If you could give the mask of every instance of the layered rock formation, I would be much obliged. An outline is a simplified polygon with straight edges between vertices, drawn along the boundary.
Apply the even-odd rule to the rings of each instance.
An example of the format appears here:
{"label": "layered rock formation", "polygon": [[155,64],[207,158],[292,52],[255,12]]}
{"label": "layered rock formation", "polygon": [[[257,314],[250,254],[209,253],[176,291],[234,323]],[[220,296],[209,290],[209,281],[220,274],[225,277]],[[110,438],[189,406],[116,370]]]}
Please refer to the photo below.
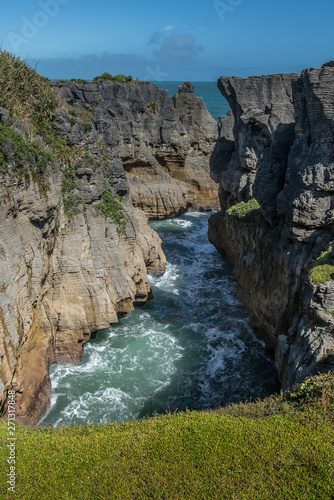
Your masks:
{"label": "layered rock formation", "polygon": [[78,142],[85,135],[82,129],[82,123],[88,122],[90,129],[86,134],[99,140],[101,145],[115,148],[124,166],[129,181],[132,202],[134,206],[143,210],[149,218],[157,219],[174,216],[187,209],[200,210],[211,210],[219,207],[217,184],[210,177],[209,160],[218,136],[217,123],[208,112],[202,99],[193,95],[193,87],[188,85],[180,86],[180,91],[171,101],[167,91],[159,89],[157,85],[146,82],[139,85],[128,85],[107,81],[100,83],[81,84],[63,81],[52,84],[65,105],[71,106],[71,112],[77,116],[77,110],[84,107],[89,115],[79,117],[75,126],[68,126],[59,114],[58,120],[62,129],[67,126],[67,140]]}
{"label": "layered rock formation", "polygon": [[138,85],[106,81],[88,84],[61,81],[51,84],[58,98],[58,106],[40,127],[38,135],[33,125],[14,121],[6,110],[0,108],[0,127],[7,124],[9,129],[0,140],[1,185],[0,190],[0,276],[1,282],[0,305],[0,403],[5,412],[7,389],[15,389],[17,396],[16,418],[28,424],[35,424],[48,407],[50,394],[49,368],[52,363],[81,362],[83,346],[94,332],[118,321],[120,317],[152,297],[147,272],[159,274],[164,272],[166,262],[160,239],[148,225],[146,216],[160,218],[175,215],[189,208],[203,210],[215,208],[218,202],[217,186],[210,177],[209,160],[217,135],[217,124],[208,113],[202,100],[194,95],[192,85],[185,85],[172,102],[166,92],[148,82]]}
{"label": "layered rock formation", "polygon": [[333,275],[323,284],[315,284],[308,276],[318,256],[333,245],[334,195],[334,137],[333,132],[334,122],[333,99],[334,69],[331,63],[319,69],[306,69],[300,76],[296,74],[243,78],[220,78],[218,85],[223,95],[229,102],[233,115],[221,119],[219,139],[211,161],[212,176],[220,183],[221,212],[210,219],[209,238],[221,253],[225,253],[234,266],[234,271],[240,284],[239,295],[246,305],[252,321],[259,329],[269,347],[276,350],[276,361],[283,387],[288,387],[311,374],[334,367]]}
{"label": "layered rock formation", "polygon": [[118,321],[120,317],[152,297],[147,272],[160,274],[164,272],[166,262],[158,235],[148,226],[147,217],[160,218],[175,215],[189,208],[203,210],[215,208],[218,202],[217,187],[209,174],[209,159],[217,137],[217,124],[208,113],[202,100],[194,95],[191,84],[185,84],[172,102],[166,92],[148,82],[138,85],[106,81],[88,84],[61,81],[52,84],[58,99],[58,107],[42,119],[35,115],[39,129],[30,122],[16,122],[5,109],[0,108],[0,278],[1,282],[0,305],[0,405],[5,412],[7,389],[15,389],[17,396],[16,418],[24,423],[35,424],[48,407],[50,394],[49,368],[52,363],[81,362],[84,345],[93,333]]}
{"label": "layered rock formation", "polygon": [[[146,216],[131,205],[127,180],[120,160],[111,147],[103,156],[94,140],[82,142],[81,146],[92,149],[82,158],[78,158],[69,166],[50,163],[42,174],[36,175],[34,163],[24,162],[24,173],[19,174],[14,160],[10,161],[10,150],[15,153],[16,144],[10,139],[6,139],[6,156],[9,160],[7,169],[1,172],[0,203],[0,275],[1,283],[0,306],[1,334],[0,338],[1,374],[0,396],[4,410],[7,389],[14,389],[17,394],[16,418],[26,423],[35,424],[48,407],[50,394],[49,368],[52,363],[79,362],[83,354],[83,346],[95,331],[117,322],[119,317],[152,297],[146,272],[164,273],[165,260],[159,236],[148,226]],[[26,127],[11,120],[5,110],[1,110],[0,119],[14,127],[21,134]],[[116,206],[121,218],[119,223],[111,209]]]}

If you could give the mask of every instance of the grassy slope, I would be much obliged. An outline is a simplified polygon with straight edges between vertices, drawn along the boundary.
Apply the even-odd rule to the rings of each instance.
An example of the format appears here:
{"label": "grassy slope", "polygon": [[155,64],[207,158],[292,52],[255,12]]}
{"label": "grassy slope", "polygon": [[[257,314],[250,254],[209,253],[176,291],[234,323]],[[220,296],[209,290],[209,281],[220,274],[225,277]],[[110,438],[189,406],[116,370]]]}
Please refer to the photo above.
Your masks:
{"label": "grassy slope", "polygon": [[[333,416],[334,412],[334,375],[325,375],[312,379],[287,396],[272,397],[261,402],[237,405],[214,412],[191,412],[159,416],[150,419],[118,425],[71,427],[58,430],[17,427],[17,475],[16,498],[25,499],[169,499],[299,499],[312,499],[317,500],[334,498],[332,465],[334,450]],[[2,445],[0,453],[1,464],[6,464],[8,453],[6,446],[7,430],[6,421],[2,420],[0,426]],[[13,493],[6,494],[6,477],[8,466],[0,468],[0,498],[13,498]]]}

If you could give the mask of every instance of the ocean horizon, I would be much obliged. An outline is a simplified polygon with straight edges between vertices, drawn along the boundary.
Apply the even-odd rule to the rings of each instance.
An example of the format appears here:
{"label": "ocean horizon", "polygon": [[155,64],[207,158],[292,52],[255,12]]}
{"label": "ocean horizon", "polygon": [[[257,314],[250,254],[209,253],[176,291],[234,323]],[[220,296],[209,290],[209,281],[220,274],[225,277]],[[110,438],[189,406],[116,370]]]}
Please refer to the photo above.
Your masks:
{"label": "ocean horizon", "polygon": [[[218,121],[220,117],[225,116],[230,109],[229,105],[218,89],[217,82],[210,82],[192,81],[194,88],[194,94],[203,99],[208,110],[215,120]],[[168,91],[170,98],[178,92],[178,86],[183,84],[185,81],[151,81],[152,84],[157,84],[162,89]],[[63,79],[52,79],[51,81],[65,80]],[[93,80],[87,80],[88,84]]]}
{"label": "ocean horizon", "polygon": [[[210,112],[214,119],[218,121],[219,117],[225,116],[230,109],[229,105],[218,89],[217,82],[206,82],[192,81],[194,88],[194,94],[199,97],[203,99],[208,110]],[[183,84],[183,81],[153,81],[150,83],[156,83],[160,88],[168,91],[170,98],[178,92],[178,86]]]}

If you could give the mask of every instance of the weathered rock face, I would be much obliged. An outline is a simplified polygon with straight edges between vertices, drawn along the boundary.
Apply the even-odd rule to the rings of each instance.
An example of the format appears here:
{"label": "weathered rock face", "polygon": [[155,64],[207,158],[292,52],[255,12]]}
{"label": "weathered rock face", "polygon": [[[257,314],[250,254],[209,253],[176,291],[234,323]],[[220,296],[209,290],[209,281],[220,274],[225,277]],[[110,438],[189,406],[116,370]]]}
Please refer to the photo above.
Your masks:
{"label": "weathered rock face", "polygon": [[221,180],[225,179],[229,174],[226,175],[226,171],[229,167],[232,155],[235,151],[235,147],[233,131],[234,125],[234,118],[232,113],[230,110],[227,115],[228,116],[220,117],[218,125],[219,137],[216,145],[210,159],[211,173],[212,178],[219,184]]}
{"label": "weathered rock face", "polygon": [[[150,298],[151,293],[146,271],[159,274],[164,272],[166,262],[158,235],[148,226],[146,216],[130,204],[128,183],[121,162],[112,148],[104,148],[104,159],[95,139],[80,142],[89,155],[72,168],[71,194],[64,194],[64,176],[68,175],[68,166],[50,164],[43,174],[36,176],[31,165],[25,165],[25,175],[13,175],[15,165],[10,162],[7,171],[1,172],[0,203],[0,278],[1,282],[0,305],[0,356],[1,366],[0,401],[5,411],[7,389],[14,389],[17,393],[16,418],[24,423],[35,424],[49,406],[50,390],[49,368],[52,363],[80,362],[83,354],[83,345],[95,331],[117,322],[119,317]],[[112,216],[105,217],[100,211],[106,191],[116,200],[123,194],[122,211],[124,223],[121,227]],[[79,200],[71,217],[68,213],[69,204]],[[58,112],[58,123],[69,118],[65,112]],[[8,120],[8,113],[1,111],[0,120]],[[94,169],[85,165],[95,161]]]}
{"label": "weathered rock face", "polygon": [[[322,68],[305,70],[301,75],[276,75],[265,77],[252,77],[248,79],[222,77],[218,82],[218,86],[230,105],[234,116],[222,118],[220,138],[211,159],[212,176],[220,183],[221,212],[210,219],[209,238],[219,251],[225,253],[234,266],[234,271],[240,285],[239,296],[247,306],[252,321],[259,329],[269,347],[276,350],[276,362],[284,389],[301,381],[308,375],[334,367],[333,296],[333,281],[317,286],[309,280],[309,272],[316,258],[333,243],[334,190],[333,99],[334,69],[330,64]],[[235,210],[229,208],[239,202],[246,203],[253,198],[258,201],[258,208],[247,209],[251,204],[236,205]],[[234,142],[231,137],[232,126]]]}
{"label": "weathered rock face", "polygon": [[262,77],[251,77],[247,80],[238,77],[228,78],[221,77],[218,83],[218,87],[231,106],[235,122],[234,133],[234,145],[235,149],[221,179],[222,188],[233,196],[238,201],[249,201],[254,195],[262,207],[264,215],[271,221],[275,221],[276,215],[275,199],[283,186],[289,151],[294,139],[294,112],[292,102],[292,95],[291,82],[299,75],[293,74],[287,75],[274,75]]}
{"label": "weathered rock face", "polygon": [[301,76],[293,85],[293,91],[296,120],[296,139],[290,152],[285,184],[278,198],[279,211],[291,221],[294,226],[301,226],[310,229],[333,227],[334,161],[334,116],[333,101],[334,67],[325,65],[320,69],[308,69],[302,72]]}
{"label": "weathered rock face", "polygon": [[52,363],[81,362],[84,343],[88,341],[92,333],[117,321],[119,317],[151,298],[147,272],[159,274],[164,272],[166,262],[159,237],[148,227],[146,214],[153,219],[172,216],[187,209],[214,209],[218,203],[218,191],[215,182],[210,178],[209,159],[217,137],[217,124],[208,113],[202,100],[193,95],[193,86],[187,81],[172,102],[167,92],[148,82],[138,86],[108,82],[87,84],[59,82],[51,84],[59,96],[59,105],[52,117],[52,123],[46,124],[52,148],[48,149],[42,138],[31,133],[28,125],[13,121],[6,110],[0,108],[0,125],[7,123],[21,135],[30,136],[41,149],[57,156],[42,173],[36,174],[35,166],[27,161],[17,169],[16,147],[11,139],[5,139],[1,159],[5,157],[7,162],[1,170],[0,205],[0,327],[0,405],[5,411],[7,389],[13,389],[18,393],[16,417],[26,423],[34,425],[49,406],[50,391],[49,367]]}
{"label": "weathered rock face", "polygon": [[[132,202],[134,206],[143,210],[149,218],[162,218],[176,215],[186,209],[207,210],[218,208],[219,203],[217,186],[210,176],[209,159],[218,136],[217,124],[207,110],[202,99],[194,95],[192,84],[183,86],[178,94],[171,101],[167,92],[148,82],[135,86],[106,81],[102,83],[78,84],[71,82],[60,82],[52,84],[62,99],[75,110],[84,106],[91,113],[89,122],[91,129],[87,134],[98,138],[101,144],[114,147],[122,161],[129,181]],[[68,127],[68,139],[78,142],[83,134],[79,119],[75,127]]]}

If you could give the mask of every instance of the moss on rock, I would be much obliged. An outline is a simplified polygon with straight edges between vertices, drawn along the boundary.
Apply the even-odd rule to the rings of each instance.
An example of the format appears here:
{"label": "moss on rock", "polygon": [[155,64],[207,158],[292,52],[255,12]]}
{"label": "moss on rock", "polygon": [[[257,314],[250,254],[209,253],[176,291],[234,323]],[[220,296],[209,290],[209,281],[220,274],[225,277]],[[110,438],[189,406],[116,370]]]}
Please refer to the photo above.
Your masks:
{"label": "moss on rock", "polygon": [[327,251],[323,252],[316,260],[312,269],[309,275],[310,278],[317,286],[328,281],[334,280],[334,261],[333,248],[329,247]]}

